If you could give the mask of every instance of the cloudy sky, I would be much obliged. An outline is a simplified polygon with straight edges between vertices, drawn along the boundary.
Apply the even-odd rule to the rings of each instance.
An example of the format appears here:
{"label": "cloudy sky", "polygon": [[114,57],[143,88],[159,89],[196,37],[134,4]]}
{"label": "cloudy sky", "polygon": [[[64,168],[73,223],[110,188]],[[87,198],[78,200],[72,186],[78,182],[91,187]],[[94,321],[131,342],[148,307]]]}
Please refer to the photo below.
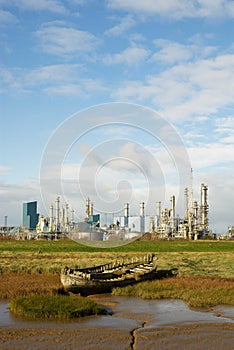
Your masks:
{"label": "cloudy sky", "polygon": [[133,214],[137,213],[140,200],[146,201],[148,214],[153,214],[156,202],[161,200],[166,207],[170,195],[176,194],[178,214],[184,215],[180,196],[184,185],[189,186],[189,167],[193,167],[193,186],[194,198],[199,200],[199,185],[204,182],[209,186],[210,227],[215,231],[225,232],[228,225],[234,225],[233,204],[234,182],[234,43],[233,39],[234,21],[234,0],[102,0],[0,0],[0,102],[1,130],[0,175],[0,225],[4,225],[4,215],[8,216],[8,225],[21,225],[22,203],[33,200],[38,200],[40,213],[45,213],[50,201],[59,195],[70,203],[81,219],[84,214],[84,201],[87,195],[93,200],[97,211],[104,212],[120,211],[124,202],[130,201]]}

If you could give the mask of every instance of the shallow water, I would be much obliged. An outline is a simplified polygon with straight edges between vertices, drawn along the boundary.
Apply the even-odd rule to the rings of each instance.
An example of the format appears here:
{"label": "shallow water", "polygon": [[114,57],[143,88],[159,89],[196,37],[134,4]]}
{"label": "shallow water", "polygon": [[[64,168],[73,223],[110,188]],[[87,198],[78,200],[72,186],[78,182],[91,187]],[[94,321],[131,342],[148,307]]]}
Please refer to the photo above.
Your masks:
{"label": "shallow water", "polygon": [[[104,305],[111,311],[112,315],[92,317],[69,321],[30,321],[13,316],[8,310],[8,303],[0,302],[0,349],[7,349],[88,349],[143,349],[154,349],[156,343],[163,349],[171,349],[175,345],[185,344],[187,349],[197,349],[202,347],[195,346],[193,337],[197,330],[197,338],[202,345],[202,341],[207,349],[220,349],[213,345],[216,334],[220,334],[222,341],[221,347],[232,349],[234,338],[229,336],[234,332],[234,307],[224,306],[218,306],[208,310],[192,310],[181,300],[144,300],[132,297],[117,297],[109,295],[96,295],[91,298]],[[210,332],[210,343],[206,343]],[[189,342],[190,337],[194,342]],[[219,340],[216,339],[216,346]]]}
{"label": "shallow water", "polygon": [[112,326],[125,327],[126,323],[132,322],[135,325],[135,321],[150,322],[152,327],[158,327],[164,325],[183,323],[192,323],[192,324],[205,322],[226,323],[224,322],[234,323],[234,307],[228,306],[218,306],[206,311],[190,309],[186,303],[180,300],[144,300],[139,298],[129,297],[116,297],[108,295],[98,295],[90,297],[107,307],[113,314],[108,316],[90,317],[69,321],[29,321],[15,316],[10,313],[7,302],[0,302],[0,327],[31,327],[29,326],[38,327],[47,325],[59,327],[65,325],[70,326],[79,324],[79,327],[96,326],[110,327]]}

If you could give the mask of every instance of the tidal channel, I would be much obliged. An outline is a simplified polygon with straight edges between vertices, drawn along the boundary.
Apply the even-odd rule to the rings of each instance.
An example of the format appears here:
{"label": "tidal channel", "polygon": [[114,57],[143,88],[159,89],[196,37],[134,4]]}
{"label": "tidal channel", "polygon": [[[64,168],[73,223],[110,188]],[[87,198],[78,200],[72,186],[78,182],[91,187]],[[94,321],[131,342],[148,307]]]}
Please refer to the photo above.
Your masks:
{"label": "tidal channel", "polygon": [[144,300],[132,297],[116,297],[107,294],[91,296],[91,298],[104,305],[111,314],[104,316],[90,317],[69,321],[30,321],[13,316],[8,310],[8,303],[0,302],[0,349],[8,350],[12,349],[27,350],[43,350],[47,349],[66,350],[74,349],[85,350],[132,350],[152,350],[156,349],[165,350],[181,349],[192,350],[200,349],[213,350],[234,350],[234,307],[220,306],[205,310],[190,309],[182,300]]}

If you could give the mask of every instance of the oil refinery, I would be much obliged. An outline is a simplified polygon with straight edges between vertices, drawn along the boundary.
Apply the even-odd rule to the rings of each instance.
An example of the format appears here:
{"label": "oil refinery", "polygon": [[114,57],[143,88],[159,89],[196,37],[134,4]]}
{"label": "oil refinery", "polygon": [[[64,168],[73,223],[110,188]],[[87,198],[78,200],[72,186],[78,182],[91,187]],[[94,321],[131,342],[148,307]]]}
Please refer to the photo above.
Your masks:
{"label": "oil refinery", "polygon": [[59,195],[50,206],[49,211],[49,217],[45,217],[40,214],[36,228],[36,233],[38,237],[58,237],[62,234],[67,235],[74,239],[83,240],[129,240],[144,236],[148,232],[151,239],[169,239],[178,238],[195,240],[211,234],[209,226],[208,186],[202,183],[200,189],[200,197],[199,201],[193,199],[192,176],[192,168],[191,171],[190,188],[184,188],[184,205],[185,211],[182,217],[176,214],[176,200],[175,195],[170,195],[170,208],[163,208],[160,201],[156,202],[155,212],[151,215],[145,214],[145,203],[141,202],[139,208],[139,215],[130,215],[130,207],[129,203],[123,203],[124,210],[123,215],[119,215],[111,214],[111,221],[107,225],[106,214],[94,214],[93,210],[94,206],[89,198],[86,199],[86,205],[85,209],[86,215],[84,219],[80,222],[74,222],[74,209],[70,209],[68,203],[62,204]]}

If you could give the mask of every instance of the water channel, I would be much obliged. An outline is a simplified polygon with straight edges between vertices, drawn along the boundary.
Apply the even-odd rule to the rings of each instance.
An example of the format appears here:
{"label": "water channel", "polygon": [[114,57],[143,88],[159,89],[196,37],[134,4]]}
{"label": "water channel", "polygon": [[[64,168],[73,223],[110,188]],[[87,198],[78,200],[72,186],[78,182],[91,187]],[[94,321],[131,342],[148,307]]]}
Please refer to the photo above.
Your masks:
{"label": "water channel", "polygon": [[111,314],[106,316],[91,317],[70,321],[30,321],[13,316],[8,310],[8,303],[0,302],[0,349],[40,350],[53,349],[108,350],[142,349],[146,350],[153,349],[168,350],[179,349],[193,350],[197,349],[228,350],[234,349],[234,307],[218,306],[208,310],[192,310],[181,300],[144,300],[132,297],[116,297],[109,295],[96,295],[91,298],[106,306]]}

